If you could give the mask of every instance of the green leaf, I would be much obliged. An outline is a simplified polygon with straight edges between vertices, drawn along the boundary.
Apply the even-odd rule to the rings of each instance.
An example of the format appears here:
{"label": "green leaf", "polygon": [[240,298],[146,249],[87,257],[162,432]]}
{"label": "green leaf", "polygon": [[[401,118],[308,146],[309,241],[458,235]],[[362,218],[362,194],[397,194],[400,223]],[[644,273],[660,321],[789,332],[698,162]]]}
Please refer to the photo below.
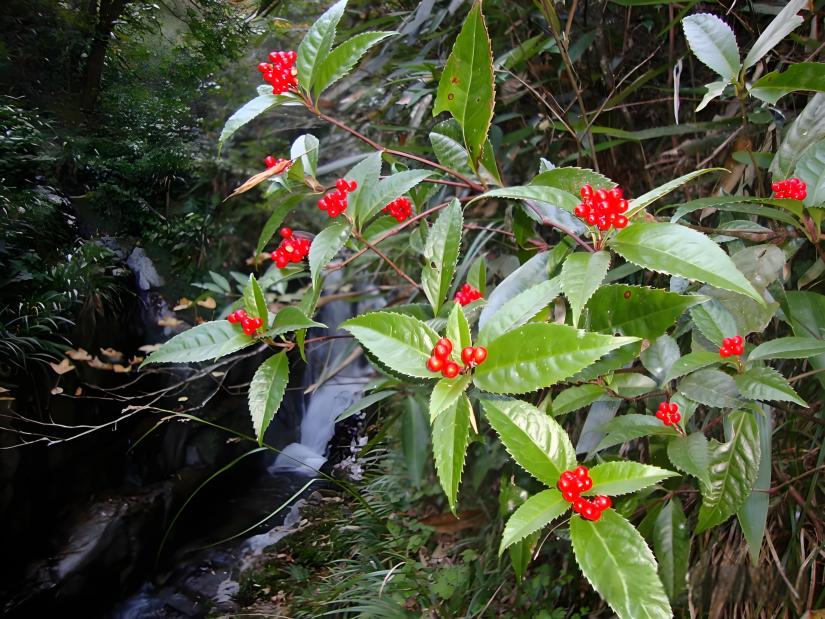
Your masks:
{"label": "green leaf", "polygon": [[699,352],[690,353],[682,357],[673,363],[665,378],[664,382],[668,382],[675,379],[695,371],[723,361],[719,354],[710,352],[698,351]]}
{"label": "green leaf", "polygon": [[425,263],[421,276],[422,286],[436,316],[448,292],[455,272],[461,241],[463,222],[462,210],[458,200],[454,199],[449,206],[440,212],[428,235],[424,253]]}
{"label": "green leaf", "polygon": [[255,339],[243,333],[237,326],[225,320],[219,320],[201,324],[177,335],[165,343],[157,350],[151,353],[143,362],[140,367],[153,363],[184,363],[206,361],[238,351],[254,343]]}
{"label": "green leaf", "polygon": [[337,416],[335,420],[336,423],[348,418],[360,412],[365,409],[378,403],[398,393],[396,390],[383,390],[365,396],[348,407]]}
{"label": "green leaf", "polygon": [[553,418],[526,402],[515,400],[481,400],[488,422],[498,434],[504,446],[518,464],[531,475],[548,486],[554,486],[560,477],[561,473],[575,466],[576,460],[574,449],[566,432]]}
{"label": "green leaf", "polygon": [[623,398],[635,398],[648,393],[656,389],[657,385],[655,380],[639,372],[630,372],[626,373],[618,373],[608,377],[606,381],[609,389]]}
{"label": "green leaf", "polygon": [[718,369],[702,369],[690,374],[679,383],[678,390],[686,398],[707,406],[721,408],[734,408],[741,404],[739,397],[740,393],[733,378]]}
{"label": "green leaf", "polygon": [[542,172],[536,176],[530,181],[530,185],[538,185],[552,187],[569,193],[575,196],[579,195],[579,191],[583,185],[588,184],[595,189],[612,189],[617,184],[604,176],[592,170],[576,167],[560,167]]}
{"label": "green leaf", "polygon": [[494,87],[491,46],[481,9],[481,2],[477,1],[471,9],[455,42],[440,80],[433,110],[434,116],[444,111],[449,111],[462,127],[465,145],[470,154],[475,166],[480,159],[492,119],[495,93]]}
{"label": "green leaf", "polygon": [[683,21],[683,29],[690,48],[698,59],[726,80],[735,81],[738,77],[740,70],[740,58],[739,51],[735,36],[730,27],[722,20],[713,14],[701,13],[688,16]]}
{"label": "green leaf", "polygon": [[265,432],[280,407],[289,379],[289,365],[285,350],[271,357],[260,365],[254,375],[250,384],[248,396],[248,404],[256,437],[262,446]]}
{"label": "green leaf", "polygon": [[378,213],[388,204],[397,198],[402,196],[422,182],[425,179],[432,175],[432,172],[421,170],[406,170],[392,175],[379,181],[368,207],[361,214],[360,222],[365,222]]}
{"label": "green leaf", "polygon": [[485,256],[480,255],[473,261],[468,270],[466,280],[470,285],[480,291],[484,296],[486,285],[486,262]]}
{"label": "green leaf", "polygon": [[225,124],[219,137],[218,144],[218,152],[220,153],[222,147],[229,138],[239,129],[246,124],[270,109],[276,106],[295,100],[289,96],[269,94],[261,94],[245,104],[234,113],[230,117]]}
{"label": "green leaf", "polygon": [[[290,149],[290,157],[294,160],[293,166],[300,160],[304,172],[312,177],[316,177],[320,143],[317,137],[311,134],[303,134],[294,140]],[[300,181],[304,180],[302,175]]]}
{"label": "green leaf", "polygon": [[807,150],[805,154],[801,157],[795,169],[795,175],[807,184],[807,195],[804,201],[805,205],[810,207],[819,206],[825,206],[825,141],[822,141]]}
{"label": "green leaf", "polygon": [[697,478],[702,484],[710,485],[710,450],[708,440],[702,432],[696,432],[685,436],[676,436],[669,441],[667,450],[668,456],[673,465],[684,472]]}
{"label": "green leaf", "polygon": [[681,503],[675,496],[665,504],[654,521],[652,538],[654,552],[658,560],[659,566],[659,576],[670,600],[674,600],[685,588],[686,578],[689,565],[690,545],[690,530]]}
{"label": "green leaf", "polygon": [[731,430],[728,442],[722,443],[711,441],[710,484],[701,485],[703,499],[695,532],[697,534],[724,522],[739,509],[750,494],[758,474],[760,455],[759,434],[754,414],[743,411],[737,411],[727,415]]}
{"label": "green leaf", "polygon": [[676,475],[676,473],[655,466],[647,465],[632,461],[617,461],[598,464],[590,468],[590,476],[593,482],[593,487],[583,495],[607,495],[612,496],[632,493],[658,483],[663,480]]}
{"label": "green leaf", "polygon": [[807,358],[825,353],[825,341],[810,337],[782,337],[761,344],[751,351],[748,357],[748,361],[775,359],[798,359]]}
{"label": "green leaf", "polygon": [[469,442],[471,404],[467,397],[463,395],[438,416],[432,423],[432,433],[433,451],[436,469],[443,489],[447,496],[451,511],[455,513],[458,489],[460,484],[467,446]]}
{"label": "green leaf", "polygon": [[654,202],[677,189],[688,182],[707,173],[727,170],[723,168],[708,168],[691,172],[666,183],[640,196],[629,201],[629,207],[626,216],[629,218],[641,211]]}
{"label": "green leaf", "polygon": [[617,333],[652,340],[661,335],[674,324],[680,315],[690,307],[702,302],[707,298],[696,295],[682,295],[659,289],[617,284],[603,286],[597,290],[588,303],[590,330],[613,334]]}
{"label": "green leaf", "polygon": [[603,386],[595,384],[585,384],[583,385],[570,387],[560,392],[552,402],[552,415],[556,417],[575,411],[590,405],[594,402],[607,396],[607,391]]}
{"label": "green leaf", "polygon": [[772,435],[771,420],[769,411],[756,415],[760,444],[760,459],[758,476],[751,493],[736,513],[744,535],[748,544],[751,558],[753,563],[757,565],[764,535],[769,506],[771,479],[771,455]]}
{"label": "green leaf", "polygon": [[813,96],[791,124],[785,133],[770,168],[771,174],[781,179],[789,177],[796,164],[809,148],[825,138],[825,94],[820,93]]}
{"label": "green leaf", "polygon": [[568,256],[562,267],[560,277],[561,288],[571,307],[573,326],[578,326],[581,313],[587,302],[600,286],[609,269],[610,263],[610,253],[603,251],[593,253],[587,252],[578,252]]}
{"label": "green leaf", "polygon": [[299,46],[296,63],[298,83],[306,92],[310,92],[320,68],[320,63],[330,55],[336,32],[336,28],[343,14],[347,4],[347,0],[339,0],[314,22],[305,35]]}
{"label": "green leaf", "polygon": [[489,343],[487,360],[475,369],[474,384],[480,388],[491,393],[524,393],[550,386],[571,376],[590,365],[611,351],[636,340],[638,338],[616,337],[581,331],[566,325],[532,323],[520,327],[503,335]]}
{"label": "green leaf", "polygon": [[700,232],[677,224],[667,223],[635,223],[623,229],[610,241],[610,246],[628,261],[651,270],[698,281],[751,297],[762,305],[766,304],[762,297],[736,267],[732,260],[716,243]]}
{"label": "green leaf", "polygon": [[269,337],[273,337],[285,333],[315,327],[326,327],[326,325],[315,321],[306,316],[298,307],[292,306],[285,306],[277,314],[268,333]]}
{"label": "green leaf", "polygon": [[532,496],[520,506],[511,516],[505,525],[499,550],[500,556],[506,548],[535,532],[539,531],[545,526],[566,512],[571,505],[562,498],[561,494],[557,489],[553,488],[538,493]]}
{"label": "green leaf", "polygon": [[748,53],[743,63],[743,68],[746,70],[754,65],[790,33],[803,23],[804,19],[796,13],[808,5],[808,0],[790,0],[763,31]]}
{"label": "green leaf", "polygon": [[527,289],[504,302],[496,312],[492,314],[479,331],[477,342],[482,345],[510,331],[527,323],[552,302],[559,294],[561,290],[559,277],[543,282]]}
{"label": "green leaf", "polygon": [[654,416],[638,414],[625,414],[609,421],[600,427],[600,432],[607,434],[596,447],[598,451],[639,438],[652,435],[674,435],[678,434],[672,427],[664,426],[662,422]]}
{"label": "green leaf", "polygon": [[677,343],[675,339],[668,335],[661,335],[647,348],[641,352],[640,359],[644,367],[657,381],[661,385],[665,383],[667,375],[676,362],[680,359],[680,351]]}
{"label": "green leaf", "polygon": [[792,64],[783,72],[773,71],[763,76],[754,83],[749,91],[750,95],[771,104],[776,104],[779,99],[788,94],[799,91],[818,92],[825,92],[825,63],[801,62]]}
{"label": "green leaf", "polygon": [[721,347],[723,340],[736,335],[738,331],[736,322],[732,314],[717,299],[712,299],[691,309],[690,314],[695,326],[711,343]]}
{"label": "green leaf", "polygon": [[444,378],[438,381],[433,389],[430,399],[430,407],[429,411],[431,424],[442,412],[453,406],[466,390],[472,379],[472,375],[469,373],[452,379]]}
{"label": "green leaf", "polygon": [[505,303],[530,288],[542,282],[547,281],[548,252],[541,252],[532,257],[498,284],[489,296],[486,303],[479,317],[478,325],[480,330],[484,329],[486,325]]}
{"label": "green leaf", "polygon": [[468,162],[468,154],[466,149],[457,141],[450,136],[436,131],[429,133],[429,138],[436,157],[441,164],[462,173],[471,173]]}
{"label": "green leaf", "polygon": [[248,315],[252,317],[260,317],[263,321],[263,328],[268,330],[269,314],[265,298],[258,282],[254,275],[250,273],[249,278],[243,292],[243,303]]}
{"label": "green leaf", "polygon": [[347,211],[359,224],[366,221],[366,214],[372,207],[379,182],[382,164],[382,157],[380,152],[374,152],[367,156],[349,170],[344,177],[350,180],[355,180],[357,184],[356,190],[348,195]]}
{"label": "green leaf", "polygon": [[402,419],[402,449],[408,473],[413,483],[418,486],[423,480],[427,457],[430,434],[426,417],[417,398],[412,397],[407,399],[406,406]]}
{"label": "green leaf", "polygon": [[[786,291],[787,310],[786,314],[795,334],[799,336],[812,337],[825,340],[825,296],[817,293],[800,291]],[[825,368],[825,354],[809,358],[809,362],[814,369]],[[816,375],[821,385],[825,388],[825,373],[821,372]]]}
{"label": "green leaf", "polygon": [[572,213],[581,201],[573,194],[551,187],[536,185],[525,185],[494,189],[472,199],[470,204],[478,200],[486,198],[502,198],[518,200],[533,200],[546,203],[555,206]]}
{"label": "green leaf", "polygon": [[354,36],[342,43],[327,55],[323,56],[315,71],[312,87],[316,97],[320,96],[323,91],[350,72],[363,55],[372,47],[384,39],[398,33],[392,32],[365,32]]}
{"label": "green leaf", "polygon": [[323,268],[334,258],[343,247],[350,235],[350,225],[345,221],[333,223],[319,233],[312,241],[308,256],[311,277],[315,288],[320,286]]}
{"label": "green leaf", "polygon": [[351,319],[341,324],[340,328],[348,331],[368,350],[384,364],[398,373],[419,378],[436,378],[436,375],[427,369],[426,364],[438,339],[438,335],[424,323],[410,316],[386,312],[371,312]]}
{"label": "green leaf", "polygon": [[576,560],[584,575],[593,587],[610,606],[620,619],[671,619],[673,615],[665,592],[657,572],[657,564],[653,554],[638,531],[626,520],[613,509],[606,509],[597,521],[589,522],[578,516],[572,516],[570,523],[570,535]]}
{"label": "green leaf", "polygon": [[278,204],[262,228],[258,241],[256,249],[256,255],[260,255],[266,245],[281,226],[282,223],[291,210],[304,198],[304,194],[295,194],[288,197]]}
{"label": "green leaf", "polygon": [[454,343],[453,355],[456,359],[460,359],[460,352],[464,348],[472,345],[471,334],[467,319],[462,306],[456,302],[452,308],[448,317],[446,331],[446,337]]}
{"label": "green leaf", "polygon": [[538,541],[539,533],[535,533],[512,545],[508,548],[508,552],[517,581],[521,582],[532,559],[533,551]]}
{"label": "green leaf", "polygon": [[714,99],[722,95],[725,89],[732,82],[723,80],[724,81],[717,81],[706,84],[705,87],[707,90],[698,106],[697,106],[695,111],[698,112],[702,110]]}
{"label": "green leaf", "polygon": [[807,407],[807,403],[801,398],[783,376],[776,370],[770,367],[753,367],[734,377],[737,387],[744,397],[752,400],[769,401],[788,401],[793,402],[803,407]]}

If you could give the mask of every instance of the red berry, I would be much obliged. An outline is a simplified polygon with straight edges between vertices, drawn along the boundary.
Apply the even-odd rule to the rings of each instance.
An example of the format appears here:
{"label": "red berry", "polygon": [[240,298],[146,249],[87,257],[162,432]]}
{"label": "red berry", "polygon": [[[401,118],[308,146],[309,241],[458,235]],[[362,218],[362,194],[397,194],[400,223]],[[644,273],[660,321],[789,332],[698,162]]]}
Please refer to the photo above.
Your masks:
{"label": "red berry", "polygon": [[575,502],[579,497],[579,493],[574,490],[569,489],[562,491],[562,495],[563,499],[571,503]]}
{"label": "red berry", "polygon": [[732,355],[732,351],[728,348],[723,346],[724,347],[721,347],[719,352],[720,356],[725,358],[730,356]]}
{"label": "red berry", "polygon": [[439,343],[434,347],[433,352],[433,356],[443,360],[446,360],[451,352],[449,348]]}
{"label": "red berry", "polygon": [[461,352],[461,359],[465,365],[469,365],[473,362],[474,358],[475,350],[473,347],[465,347]]}
{"label": "red berry", "polygon": [[239,317],[238,317],[236,312],[235,312],[228,314],[227,320],[231,323],[238,323],[239,321]]}
{"label": "red berry", "polygon": [[583,492],[585,492],[591,489],[593,485],[592,479],[589,476],[581,480],[581,488]]}
{"label": "red berry", "polygon": [[485,361],[487,357],[487,352],[486,348],[479,346],[474,349],[473,361],[474,361],[476,365],[479,365]]}
{"label": "red berry", "polygon": [[269,155],[264,160],[264,162],[267,168],[271,168],[275,166],[277,162],[276,163],[276,159],[273,156]]}
{"label": "red berry", "polygon": [[459,374],[460,370],[459,365],[451,361],[446,363],[442,371],[443,376],[447,378],[455,378]]}
{"label": "red berry", "polygon": [[596,521],[601,517],[601,512],[596,506],[589,502],[587,502],[581,514],[585,519],[592,521]]}
{"label": "red berry", "polygon": [[293,232],[291,228],[287,227],[283,227],[279,230],[279,234],[282,238],[286,239],[289,238],[293,236]]}
{"label": "red berry", "polygon": [[445,337],[441,338],[437,341],[436,345],[441,345],[447,348],[447,354],[451,353],[453,349],[453,345],[450,339]]}
{"label": "red berry", "polygon": [[445,364],[445,359],[434,356],[431,356],[428,360],[427,367],[430,371],[435,372],[440,372]]}
{"label": "red berry", "polygon": [[681,420],[681,414],[677,412],[673,412],[675,413],[671,413],[670,420],[672,424],[676,424],[677,423]]}
{"label": "red berry", "polygon": [[668,408],[670,413],[674,413],[678,412],[679,408],[677,404],[675,403],[670,403]]}
{"label": "red berry", "polygon": [[573,510],[577,513],[581,514],[587,508],[588,502],[584,499],[580,498],[576,498],[573,502]]}
{"label": "red berry", "polygon": [[348,183],[348,192],[352,192],[356,190],[358,186],[357,182],[354,180],[350,180]]}
{"label": "red berry", "polygon": [[595,496],[593,503],[598,509],[602,511],[611,507],[612,505],[612,500],[607,496],[603,495]]}
{"label": "red berry", "polygon": [[583,479],[589,476],[589,472],[587,467],[581,465],[576,467],[573,471],[574,476],[578,478]]}
{"label": "red berry", "polygon": [[557,486],[559,490],[563,492],[572,489],[573,482],[569,479],[563,477],[557,482]]}

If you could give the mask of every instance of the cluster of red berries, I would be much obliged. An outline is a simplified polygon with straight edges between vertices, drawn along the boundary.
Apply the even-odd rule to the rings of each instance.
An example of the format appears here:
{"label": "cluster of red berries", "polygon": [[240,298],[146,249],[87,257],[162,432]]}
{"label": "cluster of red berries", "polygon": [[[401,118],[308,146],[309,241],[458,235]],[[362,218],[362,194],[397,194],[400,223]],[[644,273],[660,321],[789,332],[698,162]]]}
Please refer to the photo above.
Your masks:
{"label": "cluster of red berries", "polygon": [[471,368],[481,364],[486,360],[488,354],[486,348],[479,346],[477,347],[465,347],[461,352],[461,357],[463,362],[466,367]]}
{"label": "cluster of red berries", "polygon": [[298,263],[306,257],[309,251],[311,243],[309,239],[299,237],[294,235],[292,229],[288,227],[282,227],[279,232],[282,240],[278,248],[271,253],[271,258],[279,269],[282,269],[290,263]]}
{"label": "cluster of red berries", "polygon": [[280,165],[286,163],[285,169],[287,169],[291,166],[292,162],[289,160],[282,158],[276,158],[270,155],[263,160],[267,169],[273,168],[277,165]]}
{"label": "cluster of red berries", "polygon": [[279,95],[289,90],[297,88],[297,70],[294,65],[297,58],[296,51],[280,51],[278,52],[271,52],[268,57],[271,63],[262,62],[258,64],[258,69],[262,74],[264,80],[272,85],[273,89],[273,94]]}
{"label": "cluster of red berries", "polygon": [[725,357],[742,355],[744,352],[744,345],[743,338],[738,335],[730,338],[724,338],[719,353],[721,357]]}
{"label": "cluster of red berries", "polygon": [[628,219],[624,214],[628,209],[628,201],[624,199],[622,190],[619,186],[609,190],[601,189],[595,190],[587,183],[581,188],[580,193],[583,200],[574,210],[575,215],[584,220],[587,224],[597,227],[600,231],[605,231],[612,227],[619,229],[624,228],[628,223]]}
{"label": "cluster of red berries", "polygon": [[433,348],[431,357],[427,360],[427,368],[433,372],[441,372],[444,377],[449,378],[454,378],[461,372],[458,364],[450,360],[450,355],[453,349],[453,345],[450,339],[441,337]]}
{"label": "cluster of red berries", "polygon": [[347,194],[357,189],[357,183],[354,179],[348,181],[340,177],[336,182],[336,189],[322,197],[318,202],[318,206],[322,211],[326,211],[330,217],[336,217],[347,208]]}
{"label": "cluster of red berries", "polygon": [[788,198],[803,201],[807,196],[807,187],[805,183],[798,178],[793,177],[782,181],[773,182],[771,186],[775,198],[783,199]]}
{"label": "cluster of red berries", "polygon": [[240,323],[245,334],[250,335],[254,334],[256,330],[263,326],[263,320],[258,317],[249,317],[244,309],[240,309],[228,315],[227,319],[231,324]]}
{"label": "cluster of red berries", "polygon": [[455,302],[460,303],[463,307],[474,301],[482,298],[481,292],[466,282],[456,293],[454,297]]}
{"label": "cluster of red berries", "polygon": [[586,492],[592,488],[593,483],[587,467],[579,466],[572,470],[563,472],[557,485],[564,499],[572,504],[574,511],[586,519],[592,521],[596,521],[601,517],[601,513],[612,506],[612,501],[609,496],[598,495],[591,501],[580,496],[582,492]]}
{"label": "cluster of red berries", "polygon": [[664,425],[668,426],[676,424],[681,420],[681,415],[678,411],[678,405],[675,403],[669,403],[663,400],[660,404],[656,413],[656,417],[663,422]]}
{"label": "cluster of red berries", "polygon": [[388,204],[384,207],[383,212],[388,214],[395,218],[398,222],[402,222],[408,218],[412,213],[412,205],[409,199],[405,197],[399,197]]}

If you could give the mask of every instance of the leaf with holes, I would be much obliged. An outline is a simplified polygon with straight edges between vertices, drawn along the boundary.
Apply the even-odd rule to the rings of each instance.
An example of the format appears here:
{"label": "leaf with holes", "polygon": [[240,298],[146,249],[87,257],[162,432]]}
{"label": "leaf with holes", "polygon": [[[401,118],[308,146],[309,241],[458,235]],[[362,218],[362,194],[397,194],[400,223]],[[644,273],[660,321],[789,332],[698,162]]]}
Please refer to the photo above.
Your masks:
{"label": "leaf with holes", "polygon": [[737,268],[729,256],[714,242],[702,233],[678,224],[666,223],[635,223],[623,229],[610,241],[610,246],[628,261],[650,270],[695,280],[750,297],[762,305],[766,304],[764,299]]}
{"label": "leaf with holes", "polygon": [[528,403],[518,400],[481,400],[488,422],[497,433],[508,452],[519,465],[538,480],[549,486],[554,486],[563,472],[574,467],[576,462],[575,452],[566,432],[553,418]]}
{"label": "leaf with holes", "polygon": [[637,338],[617,337],[581,331],[566,325],[531,323],[506,333],[487,344],[488,356],[485,362],[475,369],[474,384],[480,388],[491,393],[525,393],[554,384],[572,376],[593,363],[611,351],[638,340]]}
{"label": "leaf with holes", "polygon": [[249,387],[248,404],[256,436],[260,445],[262,445],[265,432],[273,419],[279,408],[289,380],[289,366],[285,350],[275,355],[260,365],[253,377]]}
{"label": "leaf with holes", "polygon": [[578,516],[572,516],[570,524],[570,535],[576,560],[584,575],[598,593],[603,597],[620,619],[671,619],[673,615],[665,592],[658,575],[658,567],[653,554],[638,531],[626,520],[613,509],[606,509],[597,521],[589,522]]}

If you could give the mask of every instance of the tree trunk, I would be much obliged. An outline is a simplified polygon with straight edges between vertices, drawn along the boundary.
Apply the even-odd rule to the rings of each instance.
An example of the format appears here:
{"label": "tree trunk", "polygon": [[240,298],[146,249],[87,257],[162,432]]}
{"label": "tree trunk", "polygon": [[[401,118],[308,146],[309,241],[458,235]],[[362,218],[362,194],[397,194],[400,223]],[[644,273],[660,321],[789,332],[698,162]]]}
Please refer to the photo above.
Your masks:
{"label": "tree trunk", "polygon": [[88,113],[94,110],[99,95],[108,47],[115,21],[119,18],[129,0],[100,0],[97,12],[97,17],[94,30],[93,38],[83,76],[83,89],[81,95],[81,108]]}

